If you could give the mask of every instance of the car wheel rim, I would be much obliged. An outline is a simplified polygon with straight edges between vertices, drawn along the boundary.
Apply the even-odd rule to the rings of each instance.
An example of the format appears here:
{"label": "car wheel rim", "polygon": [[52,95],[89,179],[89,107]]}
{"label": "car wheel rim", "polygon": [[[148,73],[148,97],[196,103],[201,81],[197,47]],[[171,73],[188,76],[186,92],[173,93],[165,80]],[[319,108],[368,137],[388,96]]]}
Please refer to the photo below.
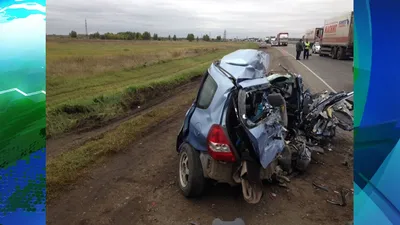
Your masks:
{"label": "car wheel rim", "polygon": [[179,168],[179,172],[180,182],[182,186],[182,187],[186,187],[188,185],[189,173],[188,161],[188,157],[187,153],[184,152],[182,153],[181,154]]}

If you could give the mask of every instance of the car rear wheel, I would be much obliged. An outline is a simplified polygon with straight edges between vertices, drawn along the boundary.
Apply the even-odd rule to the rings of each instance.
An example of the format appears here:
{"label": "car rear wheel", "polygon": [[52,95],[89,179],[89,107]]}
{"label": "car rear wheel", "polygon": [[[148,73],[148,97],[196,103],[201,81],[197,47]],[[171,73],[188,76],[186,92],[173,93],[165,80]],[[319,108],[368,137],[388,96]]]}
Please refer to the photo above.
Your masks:
{"label": "car rear wheel", "polygon": [[184,196],[189,197],[194,197],[199,196],[203,193],[205,186],[205,179],[203,175],[203,171],[200,159],[200,155],[198,151],[194,150],[189,144],[185,143],[180,146],[179,163],[179,173],[178,180],[179,186]]}

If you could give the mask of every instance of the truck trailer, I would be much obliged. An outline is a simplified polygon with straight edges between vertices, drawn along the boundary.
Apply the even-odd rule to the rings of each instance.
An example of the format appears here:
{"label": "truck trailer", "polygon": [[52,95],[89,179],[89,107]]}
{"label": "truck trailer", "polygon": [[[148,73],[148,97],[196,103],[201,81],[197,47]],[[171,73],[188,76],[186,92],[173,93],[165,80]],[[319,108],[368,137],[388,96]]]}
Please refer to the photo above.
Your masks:
{"label": "truck trailer", "polygon": [[287,46],[288,44],[289,37],[289,33],[285,32],[281,33],[279,33],[277,34],[277,38],[278,46]]}
{"label": "truck trailer", "polygon": [[353,37],[354,19],[354,15],[353,11],[330,19],[325,20],[324,25],[322,38],[320,42],[320,56],[329,56],[335,59],[346,59],[353,56]]}

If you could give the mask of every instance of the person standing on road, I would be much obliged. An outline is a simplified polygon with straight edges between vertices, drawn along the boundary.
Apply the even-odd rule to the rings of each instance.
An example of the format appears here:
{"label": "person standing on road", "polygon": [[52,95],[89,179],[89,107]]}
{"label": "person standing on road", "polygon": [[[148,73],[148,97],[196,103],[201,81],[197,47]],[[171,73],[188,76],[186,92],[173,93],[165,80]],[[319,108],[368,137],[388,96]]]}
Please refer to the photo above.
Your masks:
{"label": "person standing on road", "polygon": [[303,46],[302,39],[300,39],[299,42],[296,43],[296,60],[300,60],[300,56],[302,51],[303,51]]}
{"label": "person standing on road", "polygon": [[309,42],[307,38],[304,43],[304,48],[303,59],[308,59],[309,57],[310,42]]}

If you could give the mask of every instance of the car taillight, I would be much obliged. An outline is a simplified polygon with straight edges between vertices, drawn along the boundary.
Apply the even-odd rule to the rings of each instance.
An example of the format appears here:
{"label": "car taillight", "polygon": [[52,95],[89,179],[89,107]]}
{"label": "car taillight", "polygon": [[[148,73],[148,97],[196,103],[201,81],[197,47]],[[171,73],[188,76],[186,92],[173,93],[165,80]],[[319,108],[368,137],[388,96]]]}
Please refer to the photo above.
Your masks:
{"label": "car taillight", "polygon": [[227,137],[224,132],[223,128],[220,125],[214,124],[211,128],[208,134],[207,140],[208,146],[208,151],[211,157],[216,160],[220,161],[231,162],[235,162],[236,160],[234,155],[231,149],[229,141]]}

